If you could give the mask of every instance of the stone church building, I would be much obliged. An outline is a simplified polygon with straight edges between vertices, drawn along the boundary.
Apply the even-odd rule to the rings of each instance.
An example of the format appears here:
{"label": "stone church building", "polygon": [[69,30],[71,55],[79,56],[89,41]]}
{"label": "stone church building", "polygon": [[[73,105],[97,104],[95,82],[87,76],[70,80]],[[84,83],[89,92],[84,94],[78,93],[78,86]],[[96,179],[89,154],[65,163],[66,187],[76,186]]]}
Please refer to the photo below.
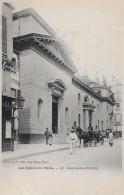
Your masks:
{"label": "stone church building", "polygon": [[111,114],[113,110],[114,101],[113,94],[107,91],[103,93],[94,90],[88,86],[75,76],[77,69],[72,60],[67,48],[62,40],[58,39],[54,30],[32,9],[27,9],[13,14],[13,26],[14,46],[14,50],[18,56],[20,71],[20,86],[22,94],[25,100],[25,104],[23,110],[20,111],[19,122],[19,138],[22,143],[43,143],[45,129],[47,128],[55,135],[54,138],[57,143],[65,143],[67,138],[67,133],[71,128],[75,121],[82,129],[87,129],[89,125],[96,127],[101,130],[112,129],[113,121]]}

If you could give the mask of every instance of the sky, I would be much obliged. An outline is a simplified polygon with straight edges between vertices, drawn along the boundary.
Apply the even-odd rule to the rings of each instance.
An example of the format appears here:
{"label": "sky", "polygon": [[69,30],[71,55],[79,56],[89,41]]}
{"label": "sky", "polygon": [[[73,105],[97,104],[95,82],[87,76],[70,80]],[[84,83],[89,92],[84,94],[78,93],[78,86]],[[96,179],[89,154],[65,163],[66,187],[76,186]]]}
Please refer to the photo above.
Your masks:
{"label": "sky", "polygon": [[7,0],[15,7],[15,11],[31,7],[35,9],[42,18],[56,31],[57,35],[65,41],[69,47],[72,58],[78,69],[80,75],[88,74],[91,79],[95,80],[98,74],[100,80],[104,74],[108,81],[111,81],[113,75],[114,76],[122,80],[122,66],[123,62],[122,55],[122,42],[124,30],[124,0]]}

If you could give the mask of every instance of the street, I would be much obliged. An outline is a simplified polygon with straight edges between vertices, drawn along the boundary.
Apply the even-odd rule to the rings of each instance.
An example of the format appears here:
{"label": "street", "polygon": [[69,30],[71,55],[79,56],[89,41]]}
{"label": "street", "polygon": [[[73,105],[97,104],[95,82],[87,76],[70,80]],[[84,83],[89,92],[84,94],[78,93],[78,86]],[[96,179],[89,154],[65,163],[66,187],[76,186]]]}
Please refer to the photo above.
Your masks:
{"label": "street", "polygon": [[110,145],[106,141],[102,147],[99,143],[99,145],[95,147],[89,147],[83,148],[85,147],[78,148],[76,149],[75,154],[70,154],[70,150],[65,150],[54,152],[43,154],[35,155],[30,157],[26,157],[14,162],[15,163],[6,163],[5,162],[4,167],[10,167],[10,166],[14,168],[16,167],[20,167],[20,169],[33,169],[30,167],[36,167],[34,168],[38,169],[38,167],[47,169],[53,169],[51,168],[60,169],[85,169],[112,170],[117,171],[121,170],[121,166],[122,156],[121,152],[122,152],[121,140],[115,140],[114,143],[113,147],[108,146]]}

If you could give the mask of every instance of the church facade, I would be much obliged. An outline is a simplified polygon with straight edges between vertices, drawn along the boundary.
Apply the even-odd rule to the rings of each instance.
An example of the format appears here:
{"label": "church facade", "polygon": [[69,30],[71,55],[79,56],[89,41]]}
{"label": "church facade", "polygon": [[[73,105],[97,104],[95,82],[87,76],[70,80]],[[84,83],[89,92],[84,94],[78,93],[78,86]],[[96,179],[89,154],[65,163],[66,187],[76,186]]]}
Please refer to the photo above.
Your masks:
{"label": "church facade", "polygon": [[75,121],[82,129],[87,129],[89,125],[90,125],[101,130],[109,129],[113,127],[113,120],[111,114],[113,110],[114,100],[111,93],[103,96],[88,86],[75,76],[77,70],[63,41],[57,38],[56,34],[50,26],[32,9],[27,9],[13,14],[13,22],[14,50],[18,55],[20,71],[20,86],[22,95],[25,100],[25,104],[23,110],[20,111],[19,118],[19,138],[22,143],[43,143],[45,129],[48,128],[52,132],[57,143],[65,143],[67,139],[67,135]]}

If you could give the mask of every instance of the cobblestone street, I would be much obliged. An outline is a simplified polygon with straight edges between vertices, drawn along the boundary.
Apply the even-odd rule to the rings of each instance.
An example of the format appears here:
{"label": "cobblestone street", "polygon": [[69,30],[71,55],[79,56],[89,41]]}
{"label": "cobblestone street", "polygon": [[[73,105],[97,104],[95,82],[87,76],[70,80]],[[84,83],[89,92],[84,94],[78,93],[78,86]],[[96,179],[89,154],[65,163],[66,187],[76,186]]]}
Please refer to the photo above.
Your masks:
{"label": "cobblestone street", "polygon": [[121,160],[122,162],[121,155],[121,140],[115,140],[114,143],[113,147],[110,147],[108,142],[104,143],[103,147],[100,144],[96,147],[77,148],[75,154],[70,154],[70,152],[68,149],[51,153],[41,154],[23,158],[18,161],[24,163],[17,163],[16,165],[12,163],[8,164],[4,164],[4,167],[13,166],[11,167],[20,166],[26,167],[24,166],[33,167],[38,167],[36,166],[46,167],[46,169],[50,167],[52,167],[56,169],[64,168],[69,169],[93,169],[104,170],[117,171],[121,170]]}

